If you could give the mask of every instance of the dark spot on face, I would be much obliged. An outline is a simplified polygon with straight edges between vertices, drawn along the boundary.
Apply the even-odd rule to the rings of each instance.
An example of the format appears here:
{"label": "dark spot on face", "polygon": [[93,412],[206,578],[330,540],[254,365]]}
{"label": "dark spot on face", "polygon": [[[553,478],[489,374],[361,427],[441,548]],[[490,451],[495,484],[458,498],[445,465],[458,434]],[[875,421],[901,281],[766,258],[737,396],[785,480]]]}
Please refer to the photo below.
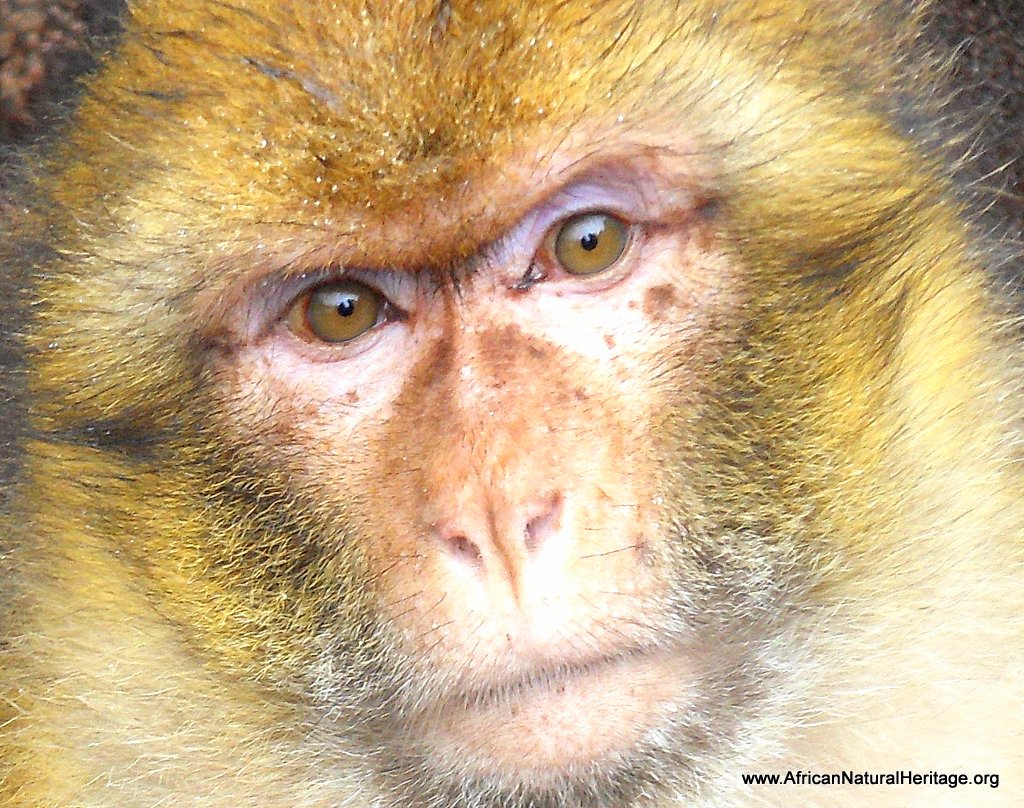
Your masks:
{"label": "dark spot on face", "polygon": [[714,228],[705,222],[703,225],[693,228],[692,235],[693,243],[697,250],[701,252],[706,253],[710,251],[714,245],[715,237]]}
{"label": "dark spot on face", "polygon": [[449,341],[443,339],[436,342],[436,348],[428,358],[422,372],[422,381],[425,386],[432,386],[437,384],[447,377],[452,371],[453,357],[453,348]]}
{"label": "dark spot on face", "polygon": [[604,341],[607,347],[611,349],[615,348],[616,344],[614,337],[610,335],[604,335]]}
{"label": "dark spot on face", "polygon": [[345,402],[349,404],[355,404],[360,401],[360,397],[358,393],[354,390],[347,392],[345,398]]}
{"label": "dark spot on face", "polygon": [[479,339],[479,346],[485,354],[496,359],[500,357],[503,362],[507,362],[513,365],[520,364],[524,351],[528,358],[548,361],[550,352],[549,346],[545,343],[524,333],[518,325],[510,324],[481,335]]}
{"label": "dark spot on face", "polygon": [[647,290],[644,300],[644,314],[653,319],[664,319],[669,311],[676,303],[675,289],[670,284],[660,284]]}
{"label": "dark spot on face", "polygon": [[574,396],[577,401],[585,402],[589,400],[589,395],[581,388],[577,387],[574,391]]}
{"label": "dark spot on face", "polygon": [[654,559],[654,551],[648,539],[643,535],[638,535],[634,542],[634,547],[638,561],[642,564],[651,564]]}

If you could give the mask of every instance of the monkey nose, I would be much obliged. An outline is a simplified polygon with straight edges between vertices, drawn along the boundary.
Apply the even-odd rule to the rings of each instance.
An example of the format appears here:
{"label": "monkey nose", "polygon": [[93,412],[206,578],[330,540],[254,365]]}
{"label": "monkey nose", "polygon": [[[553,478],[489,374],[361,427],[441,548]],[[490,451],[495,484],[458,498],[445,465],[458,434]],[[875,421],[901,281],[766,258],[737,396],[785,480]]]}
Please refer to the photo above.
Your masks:
{"label": "monkey nose", "polygon": [[456,562],[469,566],[485,577],[498,576],[505,578],[517,589],[525,567],[548,546],[556,542],[562,528],[563,494],[554,492],[523,505],[512,504],[483,509],[477,516],[463,515],[435,524],[435,532],[442,551]]}
{"label": "monkey nose", "polygon": [[559,491],[544,499],[540,508],[535,509],[538,513],[526,522],[523,532],[523,539],[525,547],[530,553],[536,551],[551,539],[555,538],[561,527],[562,495]]}

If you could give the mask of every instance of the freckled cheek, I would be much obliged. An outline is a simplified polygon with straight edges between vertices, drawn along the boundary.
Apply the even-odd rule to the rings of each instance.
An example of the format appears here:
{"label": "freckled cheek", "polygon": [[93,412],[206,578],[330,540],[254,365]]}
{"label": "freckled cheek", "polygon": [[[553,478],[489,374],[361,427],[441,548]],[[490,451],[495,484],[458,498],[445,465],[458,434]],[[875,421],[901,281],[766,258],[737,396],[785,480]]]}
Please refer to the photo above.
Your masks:
{"label": "freckled cheek", "polygon": [[[324,507],[354,518],[372,533],[393,537],[396,511],[406,520],[411,508],[422,500],[418,472],[426,439],[422,410],[398,405],[408,384],[409,365],[417,357],[418,345],[397,341],[350,360],[314,363],[286,351],[256,345],[239,351],[232,362],[215,369],[216,389],[224,419],[223,428],[238,436],[230,445],[246,447],[253,461],[283,472],[298,493]],[[374,543],[384,554],[391,551],[383,539]],[[399,446],[394,440],[396,433],[406,437]],[[409,356],[400,357],[403,346]]]}
{"label": "freckled cheek", "polygon": [[289,479],[302,486],[311,480],[334,480],[335,490],[342,481],[375,466],[367,451],[369,429],[392,416],[392,405],[403,382],[396,346],[381,345],[383,350],[347,361],[312,362],[274,345],[263,344],[242,348],[230,361],[214,369],[217,410],[224,414],[223,430],[237,437],[230,445],[245,447],[270,467],[288,472]]}
{"label": "freckled cheek", "polygon": [[735,279],[724,256],[720,254],[699,252],[691,242],[678,253],[663,255],[655,270],[645,274],[644,282],[633,289],[627,306],[634,314],[641,317],[649,329],[658,332],[670,332],[681,335],[699,349],[701,343],[714,338],[714,325],[733,304]]}
{"label": "freckled cheek", "polygon": [[656,251],[633,274],[611,287],[588,292],[585,285],[566,291],[555,286],[525,302],[516,310],[523,328],[572,355],[596,359],[620,378],[633,378],[683,346],[695,357],[702,354],[706,344],[713,344],[720,336],[722,320],[732,305],[734,279],[724,256],[700,251],[694,244],[686,243],[676,248],[664,247]]}

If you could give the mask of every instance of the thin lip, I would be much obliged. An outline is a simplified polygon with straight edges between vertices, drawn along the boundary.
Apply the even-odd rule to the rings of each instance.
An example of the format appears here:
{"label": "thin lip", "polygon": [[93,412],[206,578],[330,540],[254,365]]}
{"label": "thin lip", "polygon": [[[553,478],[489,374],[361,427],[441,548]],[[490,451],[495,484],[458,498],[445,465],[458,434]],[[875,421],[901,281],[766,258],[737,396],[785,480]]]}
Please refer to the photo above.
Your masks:
{"label": "thin lip", "polygon": [[454,695],[448,700],[450,705],[473,709],[485,709],[498,707],[520,701],[525,695],[550,693],[563,686],[624,664],[652,657],[666,649],[634,647],[603,655],[573,660],[567,660],[534,666],[520,674],[486,686],[471,688]]}

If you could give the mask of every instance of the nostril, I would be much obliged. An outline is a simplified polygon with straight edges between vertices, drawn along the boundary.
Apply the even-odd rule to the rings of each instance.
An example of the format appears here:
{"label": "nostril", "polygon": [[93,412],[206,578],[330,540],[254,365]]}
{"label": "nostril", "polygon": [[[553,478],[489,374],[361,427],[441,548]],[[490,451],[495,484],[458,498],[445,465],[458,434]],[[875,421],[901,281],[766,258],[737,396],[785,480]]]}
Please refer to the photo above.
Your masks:
{"label": "nostril", "polygon": [[442,540],[451,554],[470,564],[478,566],[482,564],[482,554],[478,545],[463,534],[452,534],[454,535],[442,536]]}
{"label": "nostril", "polygon": [[525,544],[527,549],[532,552],[539,548],[545,542],[556,534],[560,527],[562,508],[562,497],[561,493],[556,493],[546,502],[541,513],[528,521],[525,526],[524,533]]}

